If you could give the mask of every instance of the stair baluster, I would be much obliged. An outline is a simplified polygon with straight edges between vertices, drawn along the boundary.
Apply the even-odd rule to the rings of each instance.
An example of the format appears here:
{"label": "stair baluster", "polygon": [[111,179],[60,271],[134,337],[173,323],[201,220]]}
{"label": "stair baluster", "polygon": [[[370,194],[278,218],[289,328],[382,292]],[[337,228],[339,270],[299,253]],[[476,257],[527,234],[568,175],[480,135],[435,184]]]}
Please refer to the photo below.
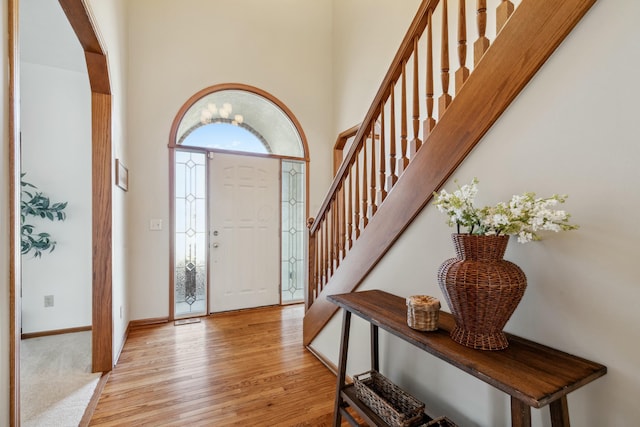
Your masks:
{"label": "stair baluster", "polygon": [[406,78],[406,70],[407,62],[406,60],[402,62],[401,83],[401,132],[400,136],[401,146],[401,155],[399,160],[398,175],[399,176],[404,172],[409,163],[409,159],[407,156],[407,117],[407,101]]}
{"label": "stair baluster", "polygon": [[420,119],[419,96],[419,70],[418,63],[419,65],[418,52],[418,43],[419,37],[414,37],[413,62],[413,94],[412,98],[413,104],[413,138],[410,144],[410,158],[413,158],[419,149],[422,143],[419,137]]}
{"label": "stair baluster", "polygon": [[455,94],[458,94],[462,86],[469,76],[469,70],[466,66],[467,47],[466,32],[466,10],[465,1],[459,1],[458,20],[458,55],[460,68],[455,72]]}
{"label": "stair baluster", "polygon": [[441,74],[442,90],[443,92],[439,99],[439,109],[438,111],[439,119],[441,119],[444,113],[450,104],[452,99],[448,93],[450,76],[449,73],[449,44],[448,21],[448,15],[447,0],[443,0],[442,5],[443,5],[442,20],[441,51]]}
{"label": "stair baluster", "polygon": [[385,187],[386,183],[386,148],[385,127],[384,104],[381,109],[380,118],[380,158],[379,181],[379,191],[377,197],[378,204],[382,204],[387,194]]}
{"label": "stair baluster", "polygon": [[352,236],[354,232],[353,227],[353,200],[354,195],[353,193],[352,172],[351,168],[348,173],[348,188],[349,194],[347,200],[347,245],[347,249],[351,249],[353,244]]}
{"label": "stair baluster", "polygon": [[375,121],[373,121],[371,127],[371,157],[370,180],[370,208],[369,217],[373,217],[375,214],[377,209],[376,200],[377,189],[376,176],[376,142]]}
{"label": "stair baluster", "polygon": [[498,34],[503,27],[506,22],[513,12],[514,10],[514,6],[512,2],[508,0],[502,0],[501,4],[497,7],[496,12],[496,34]]}
{"label": "stair baluster", "polygon": [[391,190],[397,181],[398,176],[396,170],[396,130],[395,99],[395,85],[392,83],[390,91],[390,138],[390,152],[389,156],[390,160],[390,172],[388,180],[387,191],[391,191]]}
{"label": "stair baluster", "polygon": [[488,48],[490,44],[489,39],[485,36],[486,28],[486,22],[487,18],[486,14],[487,8],[486,4],[486,0],[477,0],[477,18],[478,38],[474,44],[474,66],[476,66]]}
{"label": "stair baluster", "polygon": [[427,30],[426,77],[426,103],[427,117],[424,121],[423,126],[423,141],[427,140],[428,136],[436,125],[436,121],[433,117],[434,97],[433,67],[433,46],[432,23],[432,11],[429,10],[428,15],[426,32]]}
{"label": "stair baluster", "polygon": [[367,138],[365,137],[362,145],[363,159],[362,184],[361,188],[362,200],[361,216],[362,224],[362,229],[364,230],[368,224],[368,196],[367,185],[368,175],[367,142]]}
{"label": "stair baluster", "polygon": [[361,221],[360,212],[360,170],[359,165],[360,161],[360,157],[358,152],[356,152],[354,187],[355,189],[354,204],[355,208],[354,213],[355,235],[355,240],[359,239],[361,229],[360,228]]}

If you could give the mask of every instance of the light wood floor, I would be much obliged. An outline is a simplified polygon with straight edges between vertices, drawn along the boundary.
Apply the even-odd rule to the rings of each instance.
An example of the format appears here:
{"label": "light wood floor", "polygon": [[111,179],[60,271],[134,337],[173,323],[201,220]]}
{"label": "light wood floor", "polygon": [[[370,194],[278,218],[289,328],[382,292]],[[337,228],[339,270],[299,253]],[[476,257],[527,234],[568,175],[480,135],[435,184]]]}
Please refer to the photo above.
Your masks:
{"label": "light wood floor", "polygon": [[273,307],[218,315],[205,318],[199,323],[176,326],[172,323],[131,330],[117,365],[110,375],[90,422],[91,426],[331,426],[336,377],[302,345],[302,322],[304,306]]}

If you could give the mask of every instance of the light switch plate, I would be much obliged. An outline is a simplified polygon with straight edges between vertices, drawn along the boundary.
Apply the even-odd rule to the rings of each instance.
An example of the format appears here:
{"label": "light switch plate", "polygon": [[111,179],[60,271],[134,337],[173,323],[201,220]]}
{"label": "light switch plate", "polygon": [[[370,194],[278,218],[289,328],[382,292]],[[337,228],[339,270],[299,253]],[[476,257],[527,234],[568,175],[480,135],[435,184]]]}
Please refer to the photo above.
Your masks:
{"label": "light switch plate", "polygon": [[149,230],[155,231],[162,230],[162,219],[150,219],[149,226]]}

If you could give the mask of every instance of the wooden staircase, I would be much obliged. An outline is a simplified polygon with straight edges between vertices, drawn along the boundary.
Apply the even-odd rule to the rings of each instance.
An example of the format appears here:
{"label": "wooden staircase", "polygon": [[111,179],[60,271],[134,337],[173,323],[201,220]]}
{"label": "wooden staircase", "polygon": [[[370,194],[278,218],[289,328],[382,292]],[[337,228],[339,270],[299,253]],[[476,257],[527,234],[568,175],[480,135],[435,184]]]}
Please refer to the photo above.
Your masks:
{"label": "wooden staircase", "polygon": [[[496,10],[498,34],[491,45],[485,36],[487,0],[477,0],[477,17],[478,37],[473,46],[475,65],[470,73],[466,66],[466,13],[464,1],[459,2],[457,13],[459,67],[455,74],[455,98],[448,93],[449,75],[448,5],[446,0],[424,0],[421,5],[365,118],[360,127],[317,216],[310,224],[309,247],[309,280],[306,298],[307,310],[304,320],[303,343],[308,346],[338,309],[325,299],[329,295],[354,291],[443,184],[593,4],[596,0],[523,0],[515,10],[510,1],[501,1]],[[434,116],[434,41],[437,37],[436,30],[440,32],[440,77],[443,92],[438,99],[438,121]],[[426,70],[419,70],[419,55],[426,58]],[[420,114],[420,99],[425,99],[425,114]],[[412,139],[408,139],[408,120],[412,122]],[[443,17],[441,23],[432,22],[435,15]],[[409,105],[412,110],[410,119],[407,112]],[[420,76],[426,76],[422,85]]]}

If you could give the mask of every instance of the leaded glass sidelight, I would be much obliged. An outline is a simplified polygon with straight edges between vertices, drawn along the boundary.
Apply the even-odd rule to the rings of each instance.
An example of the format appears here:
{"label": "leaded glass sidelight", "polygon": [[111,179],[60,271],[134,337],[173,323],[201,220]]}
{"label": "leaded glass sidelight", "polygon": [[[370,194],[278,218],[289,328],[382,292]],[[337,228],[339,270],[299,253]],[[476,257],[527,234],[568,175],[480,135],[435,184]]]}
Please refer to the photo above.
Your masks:
{"label": "leaded glass sidelight", "polygon": [[196,314],[206,314],[207,253],[206,166],[206,153],[176,150],[175,155],[175,258],[174,287],[175,317],[188,316]]}
{"label": "leaded glass sidelight", "polygon": [[296,302],[304,300],[305,265],[306,237],[305,204],[306,192],[305,163],[301,161],[282,160],[282,167],[282,277],[282,303]]}

